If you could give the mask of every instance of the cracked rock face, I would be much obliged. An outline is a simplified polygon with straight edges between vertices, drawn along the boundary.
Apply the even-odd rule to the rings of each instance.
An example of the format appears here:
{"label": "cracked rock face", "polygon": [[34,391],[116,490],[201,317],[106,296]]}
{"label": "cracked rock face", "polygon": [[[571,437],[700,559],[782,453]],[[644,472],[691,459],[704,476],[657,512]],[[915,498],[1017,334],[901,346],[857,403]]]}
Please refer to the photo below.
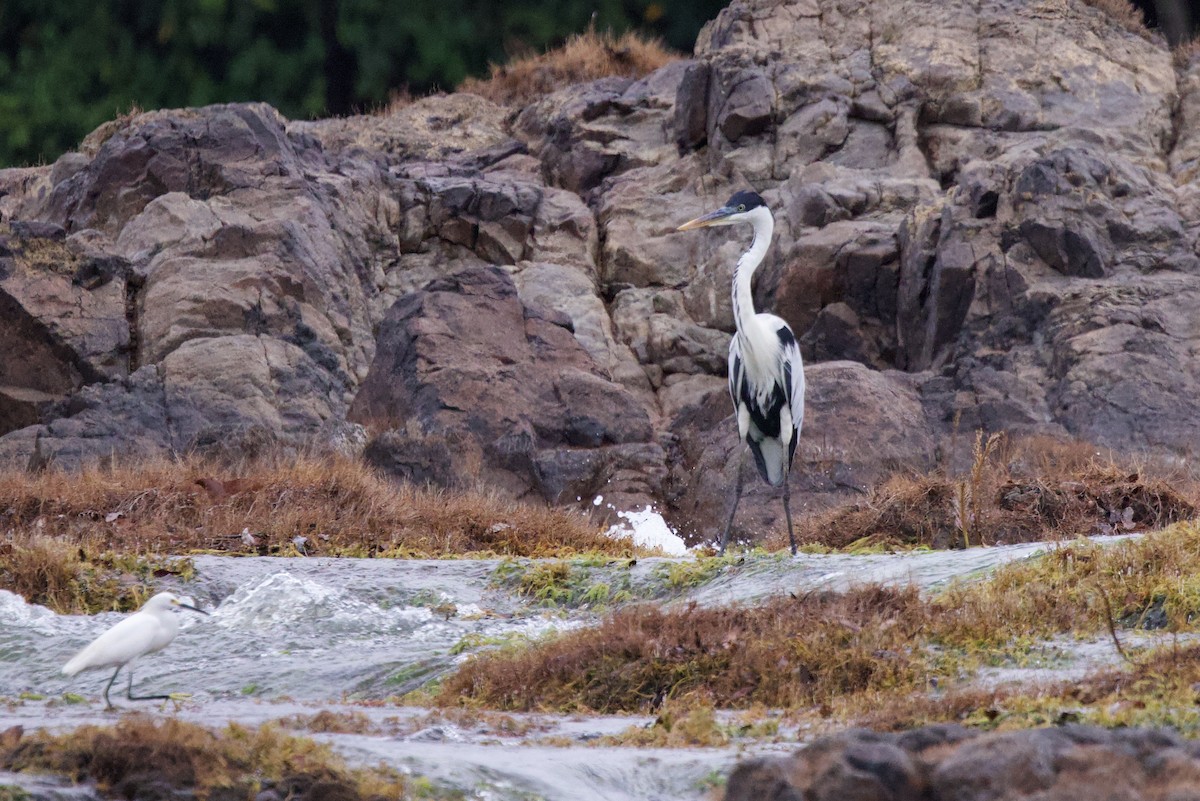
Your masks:
{"label": "cracked rock face", "polygon": [[[641,476],[652,477],[662,469],[663,453],[655,442],[648,412],[629,392],[603,374],[573,333],[569,317],[523,301],[510,275],[496,266],[458,272],[410,294],[392,306],[380,327],[376,359],[355,400],[349,416],[356,422],[393,433],[372,448],[371,461],[403,478],[447,486],[468,485],[481,479],[519,498],[539,497],[558,504],[604,493],[619,500],[653,491],[646,478],[632,484],[617,470],[631,461]],[[430,453],[438,454],[431,467],[426,464]]]}
{"label": "cracked rock face", "polygon": [[[755,303],[792,324],[808,364],[809,400],[792,483],[796,510],[813,510],[861,491],[896,469],[933,467],[953,428],[1076,436],[1118,449],[1188,456],[1200,446],[1200,169],[1200,63],[1176,67],[1165,45],[1130,31],[1082,0],[1063,0],[1050,13],[1022,1],[736,0],[702,30],[694,54],[640,79],[616,78],[563,87],[524,107],[504,108],[465,93],[426,98],[379,115],[292,123],[262,103],[150,112],[105,125],[52,165],[0,171],[0,448],[4,461],[72,467],[117,456],[339,444],[368,433],[367,459],[402,479],[452,487],[483,479],[516,498],[588,506],[597,494],[624,508],[653,504],[697,540],[718,532],[741,453],[725,387],[726,351],[734,328],[728,283],[749,232],[727,227],[678,235],[674,227],[749,186],[764,196],[776,215],[776,237],[756,278]],[[776,491],[749,482],[734,536],[754,541],[783,521]]]}

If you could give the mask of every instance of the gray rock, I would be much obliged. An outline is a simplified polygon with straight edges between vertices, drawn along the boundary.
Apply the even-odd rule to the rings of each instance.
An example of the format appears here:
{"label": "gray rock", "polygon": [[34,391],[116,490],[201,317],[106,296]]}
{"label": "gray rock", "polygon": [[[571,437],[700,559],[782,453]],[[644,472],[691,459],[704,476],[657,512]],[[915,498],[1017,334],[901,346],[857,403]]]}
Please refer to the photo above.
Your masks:
{"label": "gray rock", "polygon": [[[262,103],[143,113],[105,124],[53,165],[0,171],[0,340],[0,458],[22,465],[56,462],[66,467],[133,453],[346,445],[347,417],[375,425],[367,458],[405,480],[451,486],[483,479],[509,495],[568,504],[604,485],[606,498],[657,506],[700,540],[715,535],[740,454],[724,388],[726,348],[734,328],[728,283],[750,233],[726,227],[678,235],[676,226],[747,186],[761,193],[776,214],[776,237],[756,277],[755,304],[789,321],[808,359],[810,394],[793,484],[797,509],[815,509],[854,495],[900,466],[932,467],[952,428],[1075,436],[1120,450],[1191,456],[1200,448],[1200,136],[1200,59],[1177,68],[1162,42],[1134,34],[1088,3],[1068,2],[1048,17],[1019,2],[736,0],[703,28],[693,55],[641,78],[615,77],[564,87],[519,109],[466,94],[439,95],[356,118],[290,122]],[[778,496],[754,484],[740,535],[755,540],[778,522]]]}
{"label": "gray rock", "polygon": [[715,109],[714,123],[728,142],[734,143],[743,137],[763,133],[771,123],[773,111],[774,90],[767,78],[759,71],[751,69],[737,72],[721,72],[717,74],[714,89],[713,105]]}
{"label": "gray rock", "polygon": [[786,764],[784,760],[772,758],[760,758],[752,760],[744,760],[736,765],[729,776],[723,801],[804,801],[805,797],[802,791],[792,786],[788,780]]}
{"label": "gray rock", "polygon": [[[405,478],[452,486],[480,476],[520,496],[539,496],[552,502],[572,502],[609,480],[628,460],[630,452],[620,447],[653,443],[650,416],[626,390],[600,374],[590,356],[569,330],[569,318],[523,304],[512,278],[496,267],[462,272],[438,281],[396,303],[382,324],[376,358],[350,411],[351,420],[391,433],[367,446],[373,462]],[[651,451],[650,472],[662,454]]]}
{"label": "gray rock", "polygon": [[1154,729],[1107,729],[1079,726],[976,735],[955,726],[935,725],[897,735],[857,729],[818,740],[791,756],[740,761],[729,774],[725,799],[835,799],[867,801],[942,799],[949,801],[1013,801],[1020,799],[1123,798],[1191,798],[1200,775],[1200,760],[1174,732]]}
{"label": "gray rock", "polygon": [[693,149],[707,142],[707,128],[710,67],[708,63],[703,61],[695,61],[688,64],[681,80],[675,100],[675,112],[673,122],[676,142],[682,151]]}

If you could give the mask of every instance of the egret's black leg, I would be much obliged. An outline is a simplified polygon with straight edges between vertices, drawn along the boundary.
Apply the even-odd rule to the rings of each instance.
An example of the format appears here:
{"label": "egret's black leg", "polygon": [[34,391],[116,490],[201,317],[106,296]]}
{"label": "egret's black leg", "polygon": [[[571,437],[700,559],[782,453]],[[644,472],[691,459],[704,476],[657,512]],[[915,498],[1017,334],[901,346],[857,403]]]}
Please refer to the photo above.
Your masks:
{"label": "egret's black leg", "polygon": [[103,695],[106,705],[106,710],[113,710],[114,708],[109,698],[109,691],[115,680],[122,666],[118,666],[105,688]]}
{"label": "egret's black leg", "polygon": [[745,465],[745,453],[743,452],[742,457],[738,460],[737,473],[733,503],[729,513],[728,519],[722,535],[718,555],[724,555],[743,488],[743,484],[744,476],[743,469]]}
{"label": "egret's black leg", "polygon": [[790,470],[784,469],[783,494],[783,502],[788,529],[791,554],[794,556],[797,554],[797,546],[794,537],[792,519],[790,511],[790,495],[788,479]]}
{"label": "egret's black leg", "polygon": [[136,696],[132,695],[132,687],[133,673],[132,668],[129,671],[129,680],[127,688],[127,697],[131,700],[170,700],[171,696],[166,694],[150,695]]}

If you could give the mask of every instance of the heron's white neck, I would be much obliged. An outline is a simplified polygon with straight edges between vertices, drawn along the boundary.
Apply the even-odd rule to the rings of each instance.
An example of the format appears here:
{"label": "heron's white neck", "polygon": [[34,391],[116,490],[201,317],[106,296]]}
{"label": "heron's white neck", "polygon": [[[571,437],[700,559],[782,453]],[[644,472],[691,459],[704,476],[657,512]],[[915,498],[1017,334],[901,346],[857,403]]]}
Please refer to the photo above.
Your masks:
{"label": "heron's white neck", "polygon": [[748,330],[755,324],[753,319],[755,314],[752,295],[752,278],[755,271],[762,261],[770,245],[773,232],[773,218],[768,208],[760,205],[748,215],[748,221],[752,224],[754,235],[751,246],[739,259],[733,275],[732,299],[735,322],[739,332]]}

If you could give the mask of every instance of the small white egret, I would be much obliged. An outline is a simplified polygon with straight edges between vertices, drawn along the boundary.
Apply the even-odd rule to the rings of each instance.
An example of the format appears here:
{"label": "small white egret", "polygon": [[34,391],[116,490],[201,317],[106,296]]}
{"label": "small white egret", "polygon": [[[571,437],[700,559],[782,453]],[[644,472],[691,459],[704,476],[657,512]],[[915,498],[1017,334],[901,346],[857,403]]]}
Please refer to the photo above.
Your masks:
{"label": "small white egret", "polygon": [[[729,390],[734,405],[740,437],[747,443],[761,477],[773,486],[782,486],[784,507],[792,555],[796,550],[789,501],[788,477],[803,418],[805,382],[801,355],[793,332],[784,320],[774,315],[754,312],[751,278],[770,247],[774,224],[771,212],[759,194],[740,190],[721,208],[683,224],[676,230],[685,231],[702,227],[747,224],[753,228],[752,245],[737,261],[732,280],[732,298],[736,332],[729,346]],[[721,539],[720,554],[725,551],[743,486],[742,466],[739,462],[733,504]]]}
{"label": "small white egret", "polygon": [[136,612],[104,632],[63,666],[62,673],[71,677],[87,669],[117,667],[103,692],[107,710],[113,708],[109,698],[109,691],[122,667],[128,667],[129,679],[126,696],[131,700],[171,699],[172,695],[132,696],[133,664],[140,657],[163,649],[175,639],[180,625],[172,610],[177,607],[208,615],[205,611],[192,605],[170,592],[162,592],[153,596]]}

